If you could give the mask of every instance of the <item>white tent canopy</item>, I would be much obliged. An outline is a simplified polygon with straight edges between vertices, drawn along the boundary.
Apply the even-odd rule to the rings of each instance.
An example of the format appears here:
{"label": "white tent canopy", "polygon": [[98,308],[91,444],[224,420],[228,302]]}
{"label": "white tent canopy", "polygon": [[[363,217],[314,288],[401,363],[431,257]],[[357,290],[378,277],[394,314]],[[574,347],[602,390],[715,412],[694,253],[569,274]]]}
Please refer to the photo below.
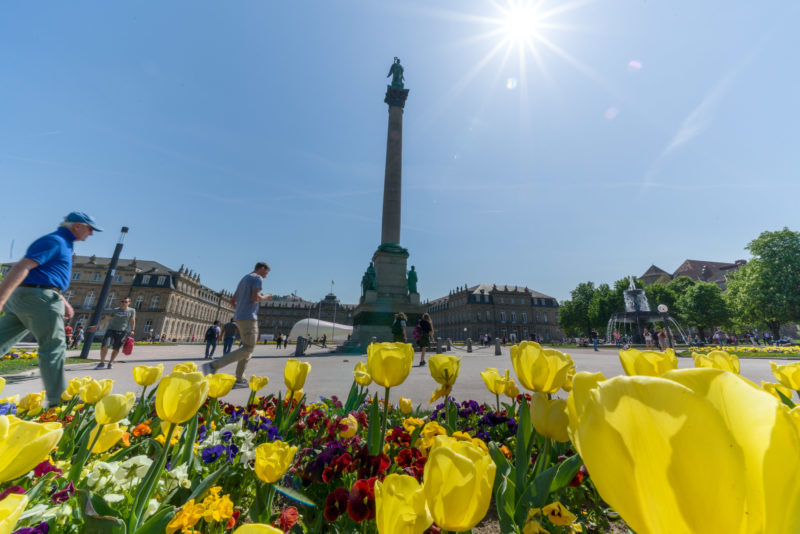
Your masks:
{"label": "white tent canopy", "polygon": [[293,326],[289,334],[290,340],[295,340],[300,336],[306,337],[319,338],[326,334],[328,342],[345,342],[353,330],[353,326],[334,323],[311,318],[307,318],[299,321]]}

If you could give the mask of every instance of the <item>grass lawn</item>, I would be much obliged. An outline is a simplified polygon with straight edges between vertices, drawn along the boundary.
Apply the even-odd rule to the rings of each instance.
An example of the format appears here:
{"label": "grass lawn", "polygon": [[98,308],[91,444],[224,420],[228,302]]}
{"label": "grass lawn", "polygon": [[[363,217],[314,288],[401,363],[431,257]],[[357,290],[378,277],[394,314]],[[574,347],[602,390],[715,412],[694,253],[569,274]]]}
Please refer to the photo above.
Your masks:
{"label": "grass lawn", "polygon": [[[38,367],[39,363],[38,358],[33,358],[27,359],[20,358],[16,359],[0,360],[0,375],[17,374],[24,371]],[[65,363],[84,363],[87,361],[76,357],[68,357]]]}

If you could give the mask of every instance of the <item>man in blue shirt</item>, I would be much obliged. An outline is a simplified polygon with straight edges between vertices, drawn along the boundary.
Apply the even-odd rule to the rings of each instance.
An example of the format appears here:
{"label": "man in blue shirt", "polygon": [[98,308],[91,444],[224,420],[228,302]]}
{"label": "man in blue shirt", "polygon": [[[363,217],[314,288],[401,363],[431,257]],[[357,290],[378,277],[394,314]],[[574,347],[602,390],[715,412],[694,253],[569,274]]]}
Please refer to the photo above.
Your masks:
{"label": "man in blue shirt", "polygon": [[258,339],[258,328],[257,313],[260,302],[272,299],[272,294],[261,294],[263,280],[271,270],[265,262],[258,262],[253,272],[243,277],[239,283],[236,291],[230,300],[235,309],[234,321],[239,331],[241,346],[236,350],[228,353],[215,362],[208,362],[203,365],[203,373],[208,374],[213,373],[217,370],[232,363],[237,361],[236,376],[236,384],[240,386],[247,385],[244,375],[247,363],[251,357]]}
{"label": "man in blue shirt", "polygon": [[57,230],[34,241],[29,247],[23,259],[16,263],[0,283],[0,309],[4,314],[0,319],[0,355],[4,354],[30,332],[37,339],[41,375],[46,390],[49,406],[57,405],[66,386],[63,369],[66,347],[64,319],[69,320],[75,312],[61,293],[69,286],[72,268],[73,242],[86,240],[95,231],[102,231],[91,216],[81,212],[70,212]]}

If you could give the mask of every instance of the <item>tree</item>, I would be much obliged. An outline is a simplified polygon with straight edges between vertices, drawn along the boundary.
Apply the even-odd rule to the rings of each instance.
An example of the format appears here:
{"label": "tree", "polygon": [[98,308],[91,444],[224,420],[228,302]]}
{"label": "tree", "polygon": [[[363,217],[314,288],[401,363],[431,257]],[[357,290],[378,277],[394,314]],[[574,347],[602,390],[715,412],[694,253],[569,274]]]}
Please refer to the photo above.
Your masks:
{"label": "tree", "polygon": [[678,297],[670,285],[666,284],[651,284],[644,288],[652,311],[653,309],[654,312],[659,304],[663,304],[667,306],[671,315],[676,316],[677,313],[676,304]]}
{"label": "tree", "polygon": [[607,284],[600,284],[593,295],[588,308],[589,321],[593,328],[597,329],[601,332],[606,329],[610,318],[613,313],[624,311],[624,300],[621,292],[617,292]]}
{"label": "tree", "polygon": [[559,324],[562,329],[568,335],[577,335],[580,333],[588,334],[591,329],[591,322],[589,318],[589,306],[593,296],[596,291],[593,282],[586,282],[578,285],[575,289],[571,291],[571,300],[563,302],[559,310]]}
{"label": "tree", "polygon": [[729,315],[728,307],[720,289],[716,284],[708,282],[697,282],[678,297],[678,306],[681,310],[685,321],[690,325],[696,326],[701,337],[705,338],[705,329],[724,324],[728,321]]}
{"label": "tree", "polygon": [[785,227],[779,231],[762,233],[745,248],[753,254],[752,259],[735,273],[728,282],[727,300],[739,320],[758,325],[766,325],[771,329],[773,336],[778,337],[780,325],[800,318],[800,232],[794,232]]}

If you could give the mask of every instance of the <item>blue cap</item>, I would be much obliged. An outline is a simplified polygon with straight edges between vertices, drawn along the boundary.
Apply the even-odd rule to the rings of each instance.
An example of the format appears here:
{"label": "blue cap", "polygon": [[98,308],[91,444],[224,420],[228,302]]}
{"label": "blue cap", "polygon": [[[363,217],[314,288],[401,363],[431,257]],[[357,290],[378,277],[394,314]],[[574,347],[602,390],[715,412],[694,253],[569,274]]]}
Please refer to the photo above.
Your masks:
{"label": "blue cap", "polygon": [[97,226],[97,224],[93,217],[83,212],[74,211],[68,214],[65,218],[65,222],[72,222],[83,223],[88,225],[95,231],[101,232],[103,230]]}

